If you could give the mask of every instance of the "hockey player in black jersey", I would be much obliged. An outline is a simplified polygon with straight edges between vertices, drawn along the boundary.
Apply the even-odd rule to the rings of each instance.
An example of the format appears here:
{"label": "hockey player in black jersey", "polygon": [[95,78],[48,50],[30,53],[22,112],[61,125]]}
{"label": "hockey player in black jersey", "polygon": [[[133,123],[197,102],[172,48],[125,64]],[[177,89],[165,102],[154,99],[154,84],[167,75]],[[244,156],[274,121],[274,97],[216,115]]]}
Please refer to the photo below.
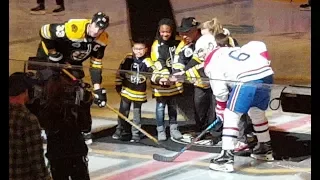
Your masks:
{"label": "hockey player in black jersey", "polygon": [[[129,116],[131,104],[133,104],[133,122],[139,126],[141,126],[140,122],[141,116],[141,107],[143,103],[147,102],[147,91],[146,93],[147,84],[146,80],[147,80],[146,72],[152,72],[154,68],[152,60],[146,55],[147,50],[146,43],[145,39],[138,39],[133,42],[132,51],[133,53],[128,54],[122,62],[119,67],[116,77],[116,91],[120,94],[121,98],[119,112],[127,117]],[[129,140],[131,136],[131,142],[136,142],[140,140],[141,136],[140,132],[120,117],[118,117],[118,124],[116,128],[116,132],[112,135],[112,139]]]}
{"label": "hockey player in black jersey", "polygon": [[[37,52],[36,58],[30,58],[28,59],[43,62],[66,64],[82,66],[82,63],[88,59],[90,59],[90,68],[89,70],[93,87],[94,97],[94,103],[103,108],[107,104],[106,89],[101,87],[102,79],[102,58],[104,57],[105,49],[108,44],[108,34],[105,29],[109,26],[109,16],[101,12],[99,12],[93,15],[92,19],[71,19],[62,23],[58,23],[46,24],[42,26],[39,33],[41,38]],[[55,69],[51,67],[47,68],[43,66],[39,68],[36,68],[41,79],[45,82],[53,75],[58,75],[61,73],[60,69]],[[85,75],[83,69],[77,69],[71,68],[67,70],[80,81]],[[92,142],[91,133],[90,135],[91,127],[84,135],[86,139],[86,143],[89,144]],[[90,109],[89,109],[86,117],[91,121]],[[29,69],[33,69],[30,65]],[[89,104],[88,108],[90,108]]]}
{"label": "hockey player in black jersey", "polygon": [[[95,99],[94,102],[100,107],[104,107],[106,103],[106,90],[100,86],[102,79],[102,60],[106,46],[108,45],[108,34],[105,30],[109,25],[109,17],[101,12],[95,13],[92,19],[71,19],[66,22],[50,24],[46,24],[41,27],[40,32],[41,41],[37,53],[37,58],[45,61],[68,64],[75,65],[80,65],[90,57],[90,73],[95,95]],[[81,79],[84,77],[84,73],[81,69],[80,71],[71,70],[71,72],[76,78]]]}

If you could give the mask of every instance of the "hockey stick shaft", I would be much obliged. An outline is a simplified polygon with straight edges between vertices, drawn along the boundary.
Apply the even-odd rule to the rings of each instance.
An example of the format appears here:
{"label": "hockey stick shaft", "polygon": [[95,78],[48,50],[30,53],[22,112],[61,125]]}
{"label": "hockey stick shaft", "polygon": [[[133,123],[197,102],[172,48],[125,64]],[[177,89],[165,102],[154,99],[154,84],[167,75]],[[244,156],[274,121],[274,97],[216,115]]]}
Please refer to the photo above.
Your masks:
{"label": "hockey stick shaft", "polygon": [[182,152],[188,149],[197,141],[208,131],[212,128],[219,122],[221,121],[218,119],[217,119],[212,123],[204,130],[195,138],[186,146],[180,151]]}
{"label": "hockey stick shaft", "polygon": [[171,162],[173,161],[179,156],[193,145],[194,145],[194,143],[200,139],[203,135],[217,124],[220,122],[220,119],[217,119],[212,123],[203,131],[194,139],[177,153],[176,155],[169,157],[163,156],[158,154],[154,154],[153,156],[153,160],[154,159],[158,161],[167,162]]}
{"label": "hockey stick shaft", "polygon": [[134,127],[149,138],[150,139],[156,143],[157,144],[159,144],[158,140],[156,139],[151,135],[140,127],[131,121],[125,116],[118,111],[116,110],[108,104],[105,105],[109,108],[109,109],[115,113],[124,120]]}
{"label": "hockey stick shaft", "polygon": [[[159,143],[157,139],[156,139],[151,135],[140,127],[131,121],[125,116],[121,113],[112,107],[108,104],[106,104],[107,108],[108,108],[115,113],[121,118],[127,122],[138,130],[145,135],[150,139],[155,142],[155,143],[159,145]],[[63,72],[73,80],[77,80],[77,78],[75,77],[65,69],[62,69]]]}

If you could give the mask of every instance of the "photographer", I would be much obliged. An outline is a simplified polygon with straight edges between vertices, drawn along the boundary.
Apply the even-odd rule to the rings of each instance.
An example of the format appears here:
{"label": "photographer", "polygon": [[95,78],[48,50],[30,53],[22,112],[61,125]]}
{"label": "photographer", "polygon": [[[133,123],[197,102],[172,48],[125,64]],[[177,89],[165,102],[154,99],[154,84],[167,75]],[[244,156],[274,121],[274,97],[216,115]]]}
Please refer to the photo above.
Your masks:
{"label": "photographer", "polygon": [[[88,148],[83,137],[82,133],[86,133],[91,131],[92,120],[90,114],[90,107],[93,100],[91,93],[85,89],[80,82],[72,80],[64,74],[61,73],[51,77],[46,83],[44,87],[44,93],[43,97],[37,98],[33,102],[29,107],[33,110],[38,117],[41,125],[45,129],[47,136],[47,150],[46,157],[48,158],[53,179],[58,180],[70,179],[85,180],[90,180],[88,169],[88,160],[87,158]],[[39,103],[41,98],[45,100],[44,103]]]}

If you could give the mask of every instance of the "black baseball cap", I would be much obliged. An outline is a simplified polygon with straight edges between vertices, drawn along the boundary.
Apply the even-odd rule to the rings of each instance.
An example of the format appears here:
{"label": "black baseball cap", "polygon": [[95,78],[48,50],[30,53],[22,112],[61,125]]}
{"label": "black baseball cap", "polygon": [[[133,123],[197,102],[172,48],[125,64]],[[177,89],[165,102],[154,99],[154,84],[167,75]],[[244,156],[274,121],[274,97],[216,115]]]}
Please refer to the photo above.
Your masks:
{"label": "black baseball cap", "polygon": [[181,22],[181,26],[177,27],[177,31],[180,32],[187,32],[192,29],[192,28],[197,27],[201,24],[200,23],[196,21],[197,20],[193,17],[186,17],[188,18],[183,18]]}
{"label": "black baseball cap", "polygon": [[19,72],[15,72],[9,76],[9,96],[16,96],[24,92],[28,89],[32,88],[36,83],[37,85],[37,80],[30,77],[31,76],[29,73]]}

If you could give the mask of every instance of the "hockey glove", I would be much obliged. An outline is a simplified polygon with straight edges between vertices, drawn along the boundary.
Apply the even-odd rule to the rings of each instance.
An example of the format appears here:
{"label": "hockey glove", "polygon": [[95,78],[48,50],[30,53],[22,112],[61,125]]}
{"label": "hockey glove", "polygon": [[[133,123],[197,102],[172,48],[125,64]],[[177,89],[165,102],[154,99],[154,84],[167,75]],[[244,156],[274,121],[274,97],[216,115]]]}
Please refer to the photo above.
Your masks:
{"label": "hockey glove", "polygon": [[101,89],[94,90],[94,103],[98,105],[100,108],[105,107],[105,106],[107,102],[107,98],[106,93],[107,93],[105,88],[99,88]]}
{"label": "hockey glove", "polygon": [[62,60],[63,56],[61,53],[57,52],[55,53],[50,53],[48,54],[49,58],[50,61],[57,62]]}

